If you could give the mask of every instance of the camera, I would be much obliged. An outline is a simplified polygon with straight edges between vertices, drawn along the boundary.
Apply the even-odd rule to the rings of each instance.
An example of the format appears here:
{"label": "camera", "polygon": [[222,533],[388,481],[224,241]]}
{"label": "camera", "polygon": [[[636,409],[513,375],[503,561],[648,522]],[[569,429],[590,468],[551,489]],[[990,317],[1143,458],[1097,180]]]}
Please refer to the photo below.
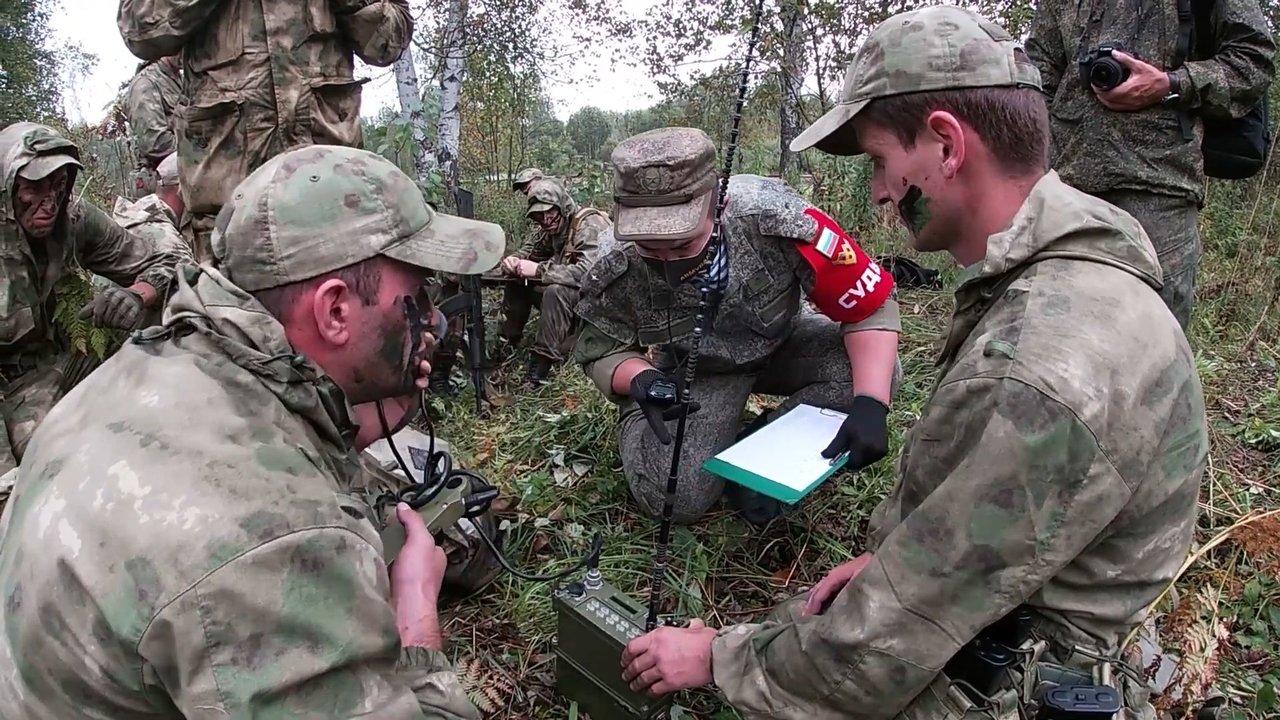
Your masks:
{"label": "camera", "polygon": [[1078,60],[1078,66],[1082,83],[1086,85],[1091,85],[1101,90],[1111,90],[1125,82],[1130,76],[1130,70],[1112,56],[1113,51],[1127,52],[1123,46],[1113,43],[1103,43],[1091,52],[1082,56]]}

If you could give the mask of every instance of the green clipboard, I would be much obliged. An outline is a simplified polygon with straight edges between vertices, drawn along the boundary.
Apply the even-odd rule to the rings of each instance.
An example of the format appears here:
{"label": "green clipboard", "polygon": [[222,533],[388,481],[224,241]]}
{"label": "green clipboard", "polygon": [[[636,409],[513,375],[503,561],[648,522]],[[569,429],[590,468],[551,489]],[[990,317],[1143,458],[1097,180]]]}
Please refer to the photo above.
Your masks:
{"label": "green clipboard", "polygon": [[801,404],[740,441],[704,461],[702,468],[721,477],[788,504],[796,503],[845,466],[848,458],[843,455],[836,457],[834,464],[819,454],[831,441],[846,417],[845,413]]}

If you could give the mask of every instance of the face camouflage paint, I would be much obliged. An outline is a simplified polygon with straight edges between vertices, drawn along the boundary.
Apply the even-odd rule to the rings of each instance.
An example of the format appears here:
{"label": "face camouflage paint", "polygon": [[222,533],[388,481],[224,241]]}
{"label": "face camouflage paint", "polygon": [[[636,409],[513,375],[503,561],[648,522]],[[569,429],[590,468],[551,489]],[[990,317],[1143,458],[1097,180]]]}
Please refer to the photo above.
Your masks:
{"label": "face camouflage paint", "polygon": [[911,185],[904,196],[897,204],[900,216],[911,231],[918,234],[929,221],[929,200],[923,194],[918,186]]}

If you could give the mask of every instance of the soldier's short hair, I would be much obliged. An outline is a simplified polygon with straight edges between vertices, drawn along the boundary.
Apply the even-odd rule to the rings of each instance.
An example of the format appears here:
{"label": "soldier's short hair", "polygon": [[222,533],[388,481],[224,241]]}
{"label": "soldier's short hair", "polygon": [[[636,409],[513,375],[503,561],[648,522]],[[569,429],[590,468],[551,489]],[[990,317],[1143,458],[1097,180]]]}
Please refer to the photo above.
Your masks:
{"label": "soldier's short hair", "polygon": [[876,99],[869,104],[859,116],[867,122],[890,131],[905,148],[913,148],[931,112],[939,111],[948,112],[970,127],[981,137],[999,165],[1008,172],[1015,175],[1046,170],[1048,166],[1050,127],[1047,106],[1041,92],[1033,88],[985,87],[912,93]]}

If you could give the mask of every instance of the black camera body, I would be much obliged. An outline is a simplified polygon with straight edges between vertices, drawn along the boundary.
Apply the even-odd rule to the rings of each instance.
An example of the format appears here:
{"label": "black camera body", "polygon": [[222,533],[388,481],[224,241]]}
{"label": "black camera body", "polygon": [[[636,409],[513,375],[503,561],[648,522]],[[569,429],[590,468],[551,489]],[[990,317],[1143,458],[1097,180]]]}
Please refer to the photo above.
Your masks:
{"label": "black camera body", "polygon": [[1077,60],[1082,84],[1087,86],[1091,85],[1101,90],[1110,90],[1124,83],[1130,76],[1130,70],[1112,56],[1113,51],[1127,52],[1124,47],[1116,43],[1102,43],[1094,50],[1083,55]]}

